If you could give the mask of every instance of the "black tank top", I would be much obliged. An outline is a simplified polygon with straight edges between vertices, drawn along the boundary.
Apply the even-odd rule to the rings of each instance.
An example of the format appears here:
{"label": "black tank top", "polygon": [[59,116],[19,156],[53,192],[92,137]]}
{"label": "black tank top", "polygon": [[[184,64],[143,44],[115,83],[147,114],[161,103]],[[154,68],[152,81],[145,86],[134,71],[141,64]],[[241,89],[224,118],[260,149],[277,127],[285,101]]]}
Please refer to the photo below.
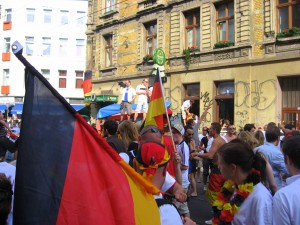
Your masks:
{"label": "black tank top", "polygon": [[0,125],[0,137],[6,137],[6,128],[1,122]]}

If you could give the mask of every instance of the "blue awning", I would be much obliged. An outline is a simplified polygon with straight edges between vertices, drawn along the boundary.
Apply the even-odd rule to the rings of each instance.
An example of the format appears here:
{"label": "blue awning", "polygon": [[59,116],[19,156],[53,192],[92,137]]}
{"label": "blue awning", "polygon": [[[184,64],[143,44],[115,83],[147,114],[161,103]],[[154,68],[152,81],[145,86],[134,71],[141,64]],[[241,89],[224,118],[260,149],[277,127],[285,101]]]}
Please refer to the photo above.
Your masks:
{"label": "blue awning", "polygon": [[[13,107],[11,111],[12,114],[22,114],[23,104],[21,103],[16,103]],[[0,111],[5,112],[6,108],[6,104],[0,104]]]}
{"label": "blue awning", "polygon": [[[106,117],[116,114],[120,113],[120,104],[113,104],[106,106],[100,109],[99,110],[96,117],[97,117],[97,119],[105,118]],[[165,102],[165,106],[168,108],[170,107],[171,103],[172,102]],[[138,104],[132,104],[132,110],[135,110],[137,105]]]}
{"label": "blue awning", "polygon": [[12,109],[11,112],[13,114],[22,114],[23,104],[18,103],[16,104],[15,105]]}

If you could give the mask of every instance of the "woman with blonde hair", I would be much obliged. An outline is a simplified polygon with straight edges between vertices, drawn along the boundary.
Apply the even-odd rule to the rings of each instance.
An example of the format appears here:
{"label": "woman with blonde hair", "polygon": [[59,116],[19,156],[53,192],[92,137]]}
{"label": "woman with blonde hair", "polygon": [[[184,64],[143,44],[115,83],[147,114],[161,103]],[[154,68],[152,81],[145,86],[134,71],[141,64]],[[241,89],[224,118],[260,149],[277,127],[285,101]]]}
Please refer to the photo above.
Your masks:
{"label": "woman with blonde hair", "polygon": [[129,162],[130,165],[133,166],[133,157],[134,159],[136,155],[138,150],[138,138],[139,136],[138,129],[134,123],[128,120],[121,122],[118,127],[118,131],[120,135],[121,138],[125,144],[125,146],[127,150],[127,154],[128,154],[130,159]]}
{"label": "woman with blonde hair", "polygon": [[254,137],[255,135],[255,137],[258,141],[258,146],[263,145],[264,145],[265,141],[265,137],[262,131],[258,130],[257,132],[256,130]]}
{"label": "woman with blonde hair", "polygon": [[122,139],[124,142],[127,149],[129,150],[128,148],[132,142],[137,143],[138,141],[138,136],[139,136],[137,128],[133,122],[129,121],[124,121],[120,123],[118,127],[118,130]]}
{"label": "woman with blonde hair", "polygon": [[[241,131],[238,135],[237,139],[241,140],[245,142],[251,147],[254,152],[256,152],[256,147],[260,146],[259,145],[259,142],[251,132],[247,131]],[[266,182],[267,180],[266,186],[270,189],[272,194],[274,195],[277,190],[277,186],[273,175],[273,171],[271,166],[268,161],[267,159],[266,161]]]}
{"label": "woman with blonde hair", "polygon": [[255,138],[253,134],[248,131],[242,131],[238,134],[237,138],[244,141],[245,142],[250,145],[252,149],[256,148],[257,147],[259,143],[257,139]]}

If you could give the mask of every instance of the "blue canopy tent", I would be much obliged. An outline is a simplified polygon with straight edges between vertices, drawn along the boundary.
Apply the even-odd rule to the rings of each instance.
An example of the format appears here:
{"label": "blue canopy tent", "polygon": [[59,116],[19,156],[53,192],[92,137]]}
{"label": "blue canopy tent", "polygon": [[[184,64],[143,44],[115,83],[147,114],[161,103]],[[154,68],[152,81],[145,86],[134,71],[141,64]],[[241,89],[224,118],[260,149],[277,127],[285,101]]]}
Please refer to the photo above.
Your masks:
{"label": "blue canopy tent", "polygon": [[[21,103],[16,103],[13,107],[11,111],[11,114],[22,114],[23,104]],[[4,113],[7,108],[6,109],[6,104],[0,104],[0,111],[2,111]]]}
{"label": "blue canopy tent", "polygon": [[[120,112],[120,104],[112,104],[110,105],[109,105],[100,109],[99,110],[96,117],[98,118],[96,119],[100,119],[111,116],[115,114],[119,114]],[[167,102],[165,103],[167,108],[169,108],[171,104],[171,102]],[[135,110],[137,105],[138,104],[132,104],[132,109]]]}
{"label": "blue canopy tent", "polygon": [[[11,114],[15,114],[20,115],[22,114],[23,106],[23,104],[21,103],[16,103],[13,107],[11,111]],[[83,105],[72,105],[73,108],[77,111],[83,108],[85,106]],[[6,109],[6,104],[0,104],[0,111],[2,111],[4,113],[7,108]]]}

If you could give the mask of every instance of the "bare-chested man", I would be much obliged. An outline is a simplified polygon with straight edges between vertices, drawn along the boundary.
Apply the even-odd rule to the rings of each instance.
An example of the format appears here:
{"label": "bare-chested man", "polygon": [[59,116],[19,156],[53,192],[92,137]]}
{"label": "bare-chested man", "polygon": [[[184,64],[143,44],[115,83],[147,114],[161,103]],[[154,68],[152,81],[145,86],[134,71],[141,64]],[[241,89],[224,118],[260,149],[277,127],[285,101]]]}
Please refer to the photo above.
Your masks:
{"label": "bare-chested man", "polygon": [[227,130],[226,136],[225,134],[222,138],[225,140],[226,144],[227,143],[237,138],[236,133],[235,135],[236,129],[234,125],[228,125]]}
{"label": "bare-chested man", "polygon": [[[224,181],[219,169],[216,163],[217,161],[216,156],[217,158],[217,152],[220,148],[222,146],[226,143],[224,139],[220,136],[221,126],[218,122],[213,122],[210,127],[209,130],[209,134],[214,138],[210,149],[209,152],[200,154],[199,153],[193,158],[197,159],[201,158],[208,159],[213,159],[214,163],[211,169],[210,177],[208,187],[206,192],[206,196],[210,204],[212,205],[215,200],[217,195],[220,191],[223,185]],[[211,224],[211,221],[205,221],[206,224]]]}

